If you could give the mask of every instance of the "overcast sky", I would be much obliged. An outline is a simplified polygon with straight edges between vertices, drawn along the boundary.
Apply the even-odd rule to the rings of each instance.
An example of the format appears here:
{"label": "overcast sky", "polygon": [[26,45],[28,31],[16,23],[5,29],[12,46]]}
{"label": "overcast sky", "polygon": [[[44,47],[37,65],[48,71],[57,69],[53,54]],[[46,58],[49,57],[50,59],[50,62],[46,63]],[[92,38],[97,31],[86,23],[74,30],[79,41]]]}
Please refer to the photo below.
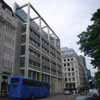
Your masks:
{"label": "overcast sky", "polygon": [[[93,13],[99,8],[100,8],[100,0],[29,0],[31,3],[51,27],[60,38],[61,40],[61,47],[68,46],[66,47],[72,48],[79,54],[80,54],[79,47],[77,44],[77,43],[78,40],[77,35],[86,29],[89,24],[91,24],[90,20],[92,16]],[[15,1],[19,4],[22,5],[26,3],[27,3],[28,0],[4,0],[11,6],[13,6],[13,4]],[[89,59],[87,59],[87,64],[90,69],[92,68],[90,64],[89,63]],[[93,72],[95,70],[92,70],[92,74]]]}

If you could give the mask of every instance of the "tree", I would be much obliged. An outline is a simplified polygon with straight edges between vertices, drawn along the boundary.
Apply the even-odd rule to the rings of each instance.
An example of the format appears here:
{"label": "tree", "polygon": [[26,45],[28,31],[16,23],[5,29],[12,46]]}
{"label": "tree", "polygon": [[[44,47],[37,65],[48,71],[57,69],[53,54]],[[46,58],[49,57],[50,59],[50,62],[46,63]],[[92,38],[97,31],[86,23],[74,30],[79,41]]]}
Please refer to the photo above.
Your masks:
{"label": "tree", "polygon": [[91,19],[91,20],[93,23],[93,24],[88,26],[86,30],[86,31],[83,32],[78,35],[79,39],[78,44],[80,44],[80,49],[83,53],[84,51],[84,54],[94,59],[91,60],[91,63],[96,67],[100,67],[100,9],[98,9],[93,15]]}
{"label": "tree", "polygon": [[100,71],[95,73],[96,83],[96,87],[100,89]]}

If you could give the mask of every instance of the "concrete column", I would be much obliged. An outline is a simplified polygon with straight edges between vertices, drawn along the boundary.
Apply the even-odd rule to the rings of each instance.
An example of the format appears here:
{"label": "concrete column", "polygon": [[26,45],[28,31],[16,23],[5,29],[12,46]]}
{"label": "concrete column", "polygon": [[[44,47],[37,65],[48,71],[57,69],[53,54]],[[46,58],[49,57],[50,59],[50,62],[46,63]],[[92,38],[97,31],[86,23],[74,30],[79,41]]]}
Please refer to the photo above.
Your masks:
{"label": "concrete column", "polygon": [[42,81],[42,42],[41,31],[42,33],[41,24],[41,17],[39,20],[39,26],[40,38],[40,81]]}
{"label": "concrete column", "polygon": [[28,3],[28,11],[27,18],[26,31],[26,44],[25,57],[25,75],[23,76],[28,77],[28,73],[29,61],[29,40],[30,26],[30,3]]}

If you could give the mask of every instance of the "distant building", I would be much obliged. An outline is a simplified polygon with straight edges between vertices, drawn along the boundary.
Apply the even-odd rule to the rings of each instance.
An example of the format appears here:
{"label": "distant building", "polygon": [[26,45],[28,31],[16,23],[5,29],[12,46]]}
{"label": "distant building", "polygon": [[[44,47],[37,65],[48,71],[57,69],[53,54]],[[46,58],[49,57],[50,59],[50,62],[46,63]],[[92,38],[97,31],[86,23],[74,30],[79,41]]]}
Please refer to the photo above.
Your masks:
{"label": "distant building", "polygon": [[13,75],[13,71],[15,67],[15,53],[16,37],[16,19],[11,8],[2,0],[0,0],[0,85],[1,87],[1,83],[4,77],[6,77],[7,80],[12,73]]}
{"label": "distant building", "polygon": [[83,59],[81,63],[80,58],[73,49],[72,49],[65,47],[66,48],[62,48],[62,54],[63,60],[62,58],[63,64],[63,70],[64,84],[64,88],[70,91],[76,92],[77,93],[85,89],[86,88],[85,84],[86,80],[85,79],[85,72],[84,68],[85,62],[83,62]]}

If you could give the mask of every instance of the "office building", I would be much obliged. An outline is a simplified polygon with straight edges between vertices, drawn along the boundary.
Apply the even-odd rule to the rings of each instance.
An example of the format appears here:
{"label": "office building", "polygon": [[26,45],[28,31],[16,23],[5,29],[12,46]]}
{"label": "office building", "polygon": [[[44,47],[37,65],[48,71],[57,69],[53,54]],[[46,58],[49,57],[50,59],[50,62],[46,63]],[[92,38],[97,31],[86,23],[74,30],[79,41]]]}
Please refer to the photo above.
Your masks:
{"label": "office building", "polygon": [[11,76],[13,73],[13,71],[15,67],[15,53],[16,37],[16,19],[11,8],[2,0],[0,0],[0,85],[3,79],[4,78],[8,79],[10,75]]}
{"label": "office building", "polygon": [[82,92],[85,88],[85,80],[86,82],[85,78],[85,74],[84,65],[81,63],[84,63],[80,61],[80,58],[74,50],[70,48],[65,47],[63,48],[62,49],[62,53],[63,61],[62,59],[63,63],[63,70],[64,84],[64,88],[75,93],[77,93]]}
{"label": "office building", "polygon": [[[62,85],[62,65],[61,56],[60,41],[59,37],[56,34],[50,27],[47,23],[34,8],[31,4],[27,4],[22,6],[23,7],[19,7],[18,4],[15,4],[15,14],[18,21],[17,32],[17,36],[16,38],[17,42],[16,47],[17,51],[16,56],[16,66],[18,66],[16,70],[20,75],[25,77],[29,77],[35,80],[46,81],[44,82],[49,82],[51,86],[51,94],[60,93],[62,92],[63,83]],[[36,17],[32,17],[30,11],[32,11],[38,16]],[[26,13],[23,9],[24,7],[28,7],[28,13]],[[39,22],[38,24],[36,20],[40,21]]]}
{"label": "office building", "polygon": [[[63,91],[62,76],[62,64],[61,57],[60,40],[58,36],[56,34],[50,27],[47,23],[34,8],[30,3],[24,5],[20,7],[16,4],[15,3],[14,11],[2,0],[0,0],[0,48],[0,82],[2,81],[2,77],[6,76],[5,77],[7,78],[12,75],[14,76],[19,75],[17,76],[22,76],[34,79],[34,80],[38,80],[43,81],[50,83],[51,89],[50,87],[51,93],[51,94],[60,93]],[[37,15],[36,17],[32,17],[31,14],[34,14],[30,11],[32,11]],[[24,6],[28,8],[28,13],[24,10]],[[38,20],[39,22],[39,24],[35,21]]]}

